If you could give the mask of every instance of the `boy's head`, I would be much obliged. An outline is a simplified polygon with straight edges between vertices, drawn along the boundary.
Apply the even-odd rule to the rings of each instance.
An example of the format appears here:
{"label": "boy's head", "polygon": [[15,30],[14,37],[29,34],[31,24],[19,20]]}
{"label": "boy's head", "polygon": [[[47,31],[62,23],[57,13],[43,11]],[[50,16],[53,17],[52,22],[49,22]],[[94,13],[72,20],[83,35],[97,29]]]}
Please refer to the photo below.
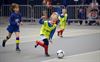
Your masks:
{"label": "boy's head", "polygon": [[19,5],[15,3],[12,3],[11,7],[10,8],[12,12],[19,12]]}
{"label": "boy's head", "polygon": [[53,12],[50,18],[52,24],[56,24],[58,20],[58,16],[56,12]]}
{"label": "boy's head", "polygon": [[65,14],[67,13],[67,10],[66,9],[62,9],[62,13]]}

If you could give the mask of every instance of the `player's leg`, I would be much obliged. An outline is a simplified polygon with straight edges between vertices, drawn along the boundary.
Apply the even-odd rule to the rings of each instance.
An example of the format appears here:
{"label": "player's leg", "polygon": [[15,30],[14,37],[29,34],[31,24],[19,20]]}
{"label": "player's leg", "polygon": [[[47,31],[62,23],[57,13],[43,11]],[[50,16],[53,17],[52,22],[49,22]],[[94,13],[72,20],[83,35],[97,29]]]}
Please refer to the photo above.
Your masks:
{"label": "player's leg", "polygon": [[61,28],[57,33],[58,36],[62,35],[61,34]]}
{"label": "player's leg", "polygon": [[60,29],[58,32],[58,36],[63,37],[62,35],[64,30],[65,29]]}
{"label": "player's leg", "polygon": [[2,45],[4,48],[5,46],[5,45],[8,39],[9,41],[10,37],[11,39],[12,33],[9,32],[5,39],[3,40]]}
{"label": "player's leg", "polygon": [[35,48],[39,45],[43,47],[44,47],[44,44],[43,39],[47,38],[43,35],[40,35],[41,40],[37,40],[35,41],[36,43]]}
{"label": "player's leg", "polygon": [[45,54],[48,58],[50,55],[48,53],[48,47],[49,43],[48,39],[43,39],[44,43],[44,48]]}
{"label": "player's leg", "polygon": [[44,45],[44,49],[45,53],[46,56],[50,56],[48,53],[48,45]]}
{"label": "player's leg", "polygon": [[61,29],[59,34],[61,35],[58,36],[62,37],[62,31]]}
{"label": "player's leg", "polygon": [[61,32],[61,36],[59,37],[63,37],[64,28],[63,30],[62,28]]}
{"label": "player's leg", "polygon": [[58,36],[60,36],[60,29],[57,33]]}
{"label": "player's leg", "polygon": [[47,56],[51,56],[48,54],[48,47],[49,41],[47,39],[43,39],[43,41],[38,41],[37,39],[36,43],[35,48],[39,45],[43,47],[45,52],[46,57]]}
{"label": "player's leg", "polygon": [[20,39],[20,32],[15,32],[16,38],[16,51],[21,51],[19,47]]}
{"label": "player's leg", "polygon": [[44,47],[44,42],[42,41],[36,40],[36,43],[35,48],[39,45],[43,47]]}

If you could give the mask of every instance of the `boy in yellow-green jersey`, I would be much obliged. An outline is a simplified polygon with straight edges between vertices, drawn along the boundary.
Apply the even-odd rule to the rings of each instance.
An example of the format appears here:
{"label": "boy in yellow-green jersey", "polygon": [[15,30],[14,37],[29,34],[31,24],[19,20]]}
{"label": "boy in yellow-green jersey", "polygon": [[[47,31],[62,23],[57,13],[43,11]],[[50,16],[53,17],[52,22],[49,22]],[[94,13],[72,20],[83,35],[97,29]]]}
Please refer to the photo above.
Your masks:
{"label": "boy in yellow-green jersey", "polygon": [[58,30],[58,36],[63,37],[62,35],[64,30],[65,30],[66,26],[67,15],[68,17],[66,9],[62,9],[62,13],[59,17],[59,24],[60,30]]}
{"label": "boy in yellow-green jersey", "polygon": [[43,47],[45,52],[45,54],[47,57],[51,55],[48,54],[48,49],[49,41],[52,42],[52,38],[55,32],[56,27],[56,23],[58,19],[58,17],[55,12],[51,15],[51,16],[49,20],[45,21],[46,20],[42,20],[46,17],[44,16],[43,15],[39,21],[40,24],[42,24],[41,31],[40,29],[40,34],[41,40],[36,40],[36,43],[35,48],[39,45]]}

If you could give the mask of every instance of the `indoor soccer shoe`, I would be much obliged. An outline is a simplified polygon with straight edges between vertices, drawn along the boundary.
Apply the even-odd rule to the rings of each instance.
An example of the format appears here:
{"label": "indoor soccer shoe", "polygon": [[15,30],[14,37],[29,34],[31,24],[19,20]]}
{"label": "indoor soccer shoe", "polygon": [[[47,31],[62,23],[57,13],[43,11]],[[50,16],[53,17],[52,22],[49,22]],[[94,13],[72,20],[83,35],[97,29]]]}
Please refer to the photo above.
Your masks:
{"label": "indoor soccer shoe", "polygon": [[50,55],[49,54],[45,54],[46,57],[50,57]]}
{"label": "indoor soccer shoe", "polygon": [[62,38],[63,38],[62,34],[61,36],[58,36]]}
{"label": "indoor soccer shoe", "polygon": [[17,49],[15,50],[20,52],[21,51],[20,48],[15,48]]}
{"label": "indoor soccer shoe", "polygon": [[38,44],[34,46],[36,47],[34,48],[37,48]]}
{"label": "indoor soccer shoe", "polygon": [[5,47],[6,40],[3,40],[2,45],[2,47]]}

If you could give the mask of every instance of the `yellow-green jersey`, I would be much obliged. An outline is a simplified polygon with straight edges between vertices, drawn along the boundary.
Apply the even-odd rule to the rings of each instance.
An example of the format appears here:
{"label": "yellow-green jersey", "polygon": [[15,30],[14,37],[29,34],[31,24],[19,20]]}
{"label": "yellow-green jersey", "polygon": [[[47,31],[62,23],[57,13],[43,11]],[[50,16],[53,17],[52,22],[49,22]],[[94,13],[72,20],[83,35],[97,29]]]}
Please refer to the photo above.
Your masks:
{"label": "yellow-green jersey", "polygon": [[42,25],[40,32],[41,35],[43,35],[48,39],[50,39],[50,35],[51,31],[55,29],[56,28],[56,24],[55,24],[51,26],[49,26],[49,21],[44,21],[44,23]]}
{"label": "yellow-green jersey", "polygon": [[60,19],[59,26],[60,24],[60,29],[65,29],[66,27],[66,26],[67,14],[59,16],[59,21]]}

